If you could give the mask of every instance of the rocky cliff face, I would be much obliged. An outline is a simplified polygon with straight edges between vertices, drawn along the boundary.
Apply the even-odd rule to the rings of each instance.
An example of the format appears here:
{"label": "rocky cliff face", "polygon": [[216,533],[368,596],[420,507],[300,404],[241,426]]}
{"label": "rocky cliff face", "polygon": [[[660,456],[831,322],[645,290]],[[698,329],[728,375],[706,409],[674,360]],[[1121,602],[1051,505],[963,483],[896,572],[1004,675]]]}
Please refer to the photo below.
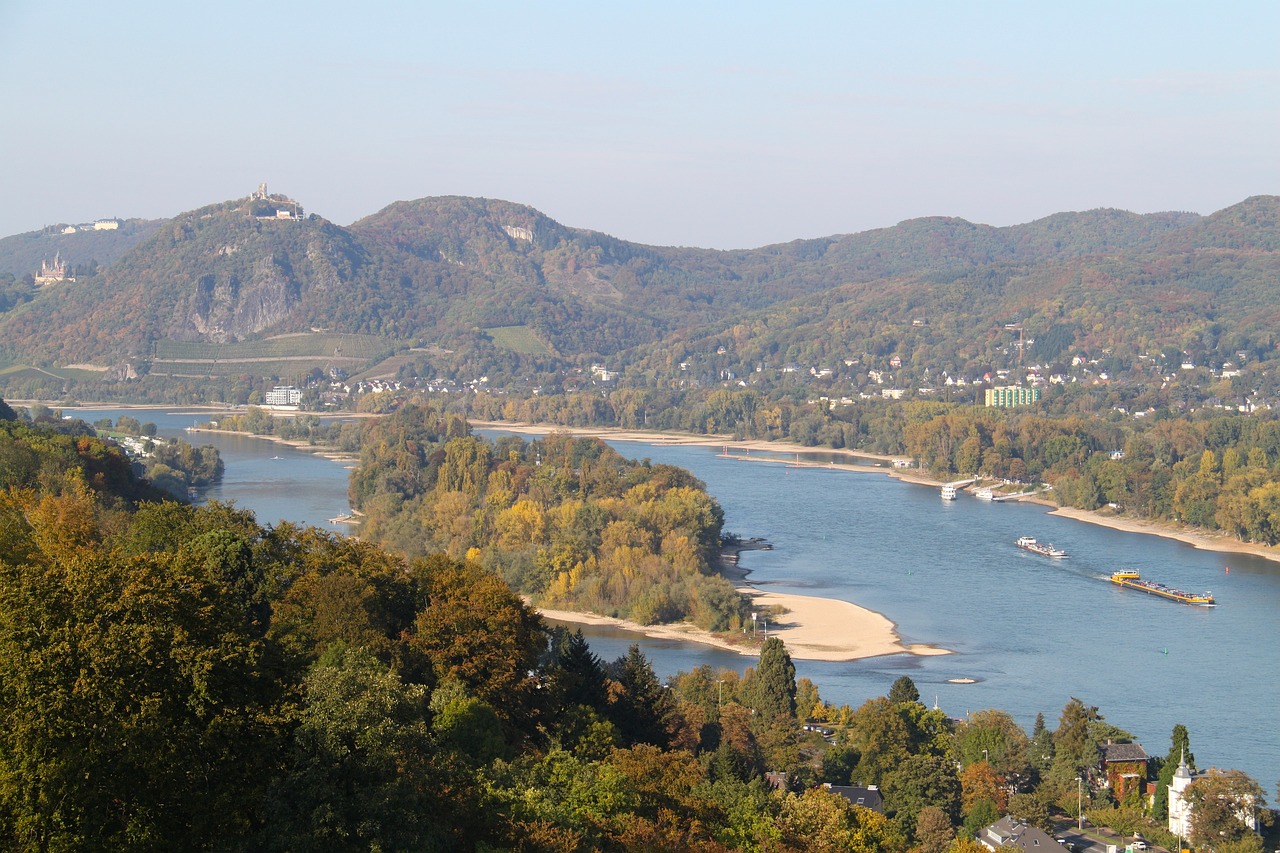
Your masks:
{"label": "rocky cliff face", "polygon": [[221,343],[240,341],[257,334],[276,329],[287,323],[301,299],[304,285],[272,257],[263,257],[253,263],[251,273],[246,279],[234,274],[207,274],[199,277],[190,296],[179,303],[167,336],[175,340],[202,341]]}
{"label": "rocky cliff face", "polygon": [[[264,335],[304,331],[313,318],[308,306],[312,294],[339,304],[367,261],[367,253],[356,236],[320,218],[280,220],[257,216],[241,201],[209,206],[176,217],[100,274],[43,294],[22,312],[12,312],[0,319],[0,336],[10,339],[14,353],[55,363],[83,362],[105,364],[146,357],[156,340],[229,343]],[[50,336],[41,330],[64,329],[64,335]]]}

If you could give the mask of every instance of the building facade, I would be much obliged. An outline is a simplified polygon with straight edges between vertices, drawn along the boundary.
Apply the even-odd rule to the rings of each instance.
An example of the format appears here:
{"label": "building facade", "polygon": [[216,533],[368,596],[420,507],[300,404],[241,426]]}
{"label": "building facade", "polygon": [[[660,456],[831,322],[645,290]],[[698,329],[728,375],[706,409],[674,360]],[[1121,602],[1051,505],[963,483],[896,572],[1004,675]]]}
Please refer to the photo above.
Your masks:
{"label": "building facade", "polygon": [[990,407],[1013,407],[1033,404],[1041,399],[1041,390],[1036,387],[1008,386],[998,386],[985,390],[985,406]]}
{"label": "building facade", "polygon": [[267,406],[295,406],[301,403],[301,391],[294,386],[277,386],[272,390],[265,393],[264,400]]}

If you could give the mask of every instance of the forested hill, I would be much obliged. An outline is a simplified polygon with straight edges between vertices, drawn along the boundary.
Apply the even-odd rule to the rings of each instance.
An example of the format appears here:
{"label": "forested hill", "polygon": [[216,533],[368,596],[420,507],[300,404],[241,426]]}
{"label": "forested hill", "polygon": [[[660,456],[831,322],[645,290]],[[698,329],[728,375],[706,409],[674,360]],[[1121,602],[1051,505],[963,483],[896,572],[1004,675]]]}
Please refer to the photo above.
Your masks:
{"label": "forested hill", "polygon": [[[666,347],[651,347],[622,357],[639,373],[673,362],[697,362],[697,380],[790,363],[834,368],[837,377],[889,365],[890,356],[901,359],[904,382],[939,383],[946,375],[976,378],[1017,361],[1012,348],[1022,331],[1028,348],[1024,362],[1049,368],[1082,352],[1106,361],[1113,374],[1133,368],[1141,357],[1160,362],[1165,371],[1187,361],[1200,366],[1273,360],[1280,316],[1280,199],[1259,196],[1205,218],[1169,213],[1142,217],[1111,211],[1059,215],[1023,226],[995,230],[955,220],[920,220],[850,238],[826,251],[876,264],[876,269],[839,276],[839,284],[718,324],[704,325]],[[849,250],[856,241],[865,241],[860,251]]]}
{"label": "forested hill", "polygon": [[16,279],[37,274],[43,261],[53,261],[59,254],[71,271],[95,266],[108,266],[147,238],[163,224],[162,220],[129,219],[119,222],[117,229],[101,230],[79,226],[73,233],[65,233],[66,224],[53,225],[37,231],[6,237],[0,240],[0,275],[10,274]]}
{"label": "forested hill", "polygon": [[[1024,225],[996,228],[950,218],[913,219],[890,228],[736,251],[646,246],[563,225],[527,206],[487,199],[444,197],[397,202],[345,229],[317,217],[276,219],[249,199],[220,203],[177,216],[97,274],[52,285],[0,306],[0,335],[8,360],[49,365],[145,363],[164,342],[221,345],[287,334],[357,333],[448,352],[483,371],[517,358],[555,371],[603,358],[631,364],[655,353],[668,368],[692,342],[732,333],[744,356],[735,371],[763,353],[783,358],[798,340],[822,335],[835,356],[901,346],[892,323],[929,320],[930,347],[980,362],[990,354],[970,345],[1003,321],[1030,321],[1035,331],[1067,348],[1108,344],[1117,317],[1149,333],[1149,343],[1185,346],[1215,324],[1214,338],[1242,334],[1250,346],[1266,347],[1280,239],[1277,197],[1256,197],[1209,216],[1180,213],[1139,215],[1113,210],[1058,214]],[[888,317],[891,328],[875,326],[873,316]]]}

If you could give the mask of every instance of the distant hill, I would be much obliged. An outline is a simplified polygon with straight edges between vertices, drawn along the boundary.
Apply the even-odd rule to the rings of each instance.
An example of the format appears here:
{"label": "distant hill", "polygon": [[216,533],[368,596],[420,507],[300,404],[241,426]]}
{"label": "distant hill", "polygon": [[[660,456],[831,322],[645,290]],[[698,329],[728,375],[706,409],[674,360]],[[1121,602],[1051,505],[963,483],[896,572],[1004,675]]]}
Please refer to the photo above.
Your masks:
{"label": "distant hill", "polygon": [[[103,230],[58,224],[39,230],[0,239],[0,275],[9,274],[19,279],[39,272],[42,261],[50,261],[59,253],[72,269],[96,264],[101,267],[109,266],[148,237],[163,224],[163,220],[119,219],[119,228],[111,230]],[[71,233],[63,233],[69,226],[77,229]]]}
{"label": "distant hill", "polygon": [[[826,250],[840,283],[725,322],[693,329],[669,347],[650,347],[619,358],[642,373],[676,359],[690,367],[691,378],[709,382],[727,372],[743,375],[757,366],[784,368],[787,363],[831,369],[835,375],[864,375],[869,367],[886,367],[894,356],[904,364],[903,374],[919,381],[926,366],[938,382],[942,371],[971,378],[1019,360],[1009,354],[1021,336],[1029,343],[1024,362],[1048,365],[1079,353],[1100,357],[1113,354],[1130,364],[1136,355],[1172,349],[1179,358],[1202,366],[1230,361],[1275,359],[1280,306],[1279,198],[1258,196],[1207,217],[1188,214],[1135,215],[1114,211],[1060,214],[1030,224],[997,229],[956,220],[913,220],[892,228],[834,240]],[[814,262],[795,265],[798,277]]]}
{"label": "distant hill", "polygon": [[[1011,341],[1004,324],[1021,323],[1047,359],[1078,349],[1197,347],[1206,352],[1240,348],[1269,356],[1276,319],[1280,198],[1256,197],[1207,217],[1182,212],[1141,215],[1112,210],[1060,213],[1028,224],[999,228],[944,217],[909,220],[891,228],[735,251],[645,246],[557,223],[531,207],[497,200],[449,196],[397,202],[345,229],[318,217],[279,218],[253,197],[204,207],[103,241],[116,249],[134,240],[91,277],[46,287],[29,302],[0,315],[0,344],[9,360],[54,366],[80,363],[148,365],[168,345],[238,346],[283,335],[342,334],[386,342],[386,351],[409,344],[471,363],[553,371],[595,360],[642,367],[652,377],[700,355],[710,377],[793,360],[810,365],[892,353],[956,370],[974,369],[999,357]],[[0,244],[56,247],[54,236],[19,235]],[[286,351],[304,359],[305,345],[293,342]],[[362,352],[376,353],[377,343],[361,343]]]}

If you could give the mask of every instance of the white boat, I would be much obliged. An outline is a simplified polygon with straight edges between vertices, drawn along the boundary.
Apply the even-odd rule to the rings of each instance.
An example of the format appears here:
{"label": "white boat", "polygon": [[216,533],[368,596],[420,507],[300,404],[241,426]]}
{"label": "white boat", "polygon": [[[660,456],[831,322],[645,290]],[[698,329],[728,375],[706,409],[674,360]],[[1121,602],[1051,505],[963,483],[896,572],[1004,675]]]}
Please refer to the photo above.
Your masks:
{"label": "white boat", "polygon": [[994,493],[992,489],[988,487],[984,487],[978,489],[973,492],[974,497],[980,500],[987,501],[993,501],[994,497]]}
{"label": "white boat", "polygon": [[1039,543],[1036,538],[1024,536],[1019,538],[1016,542],[1017,546],[1024,549],[1040,555],[1055,558],[1064,558],[1068,556],[1067,552],[1048,543]]}
{"label": "white boat", "polygon": [[941,498],[944,500],[955,500],[957,496],[957,487],[950,485],[945,485],[941,487]]}

